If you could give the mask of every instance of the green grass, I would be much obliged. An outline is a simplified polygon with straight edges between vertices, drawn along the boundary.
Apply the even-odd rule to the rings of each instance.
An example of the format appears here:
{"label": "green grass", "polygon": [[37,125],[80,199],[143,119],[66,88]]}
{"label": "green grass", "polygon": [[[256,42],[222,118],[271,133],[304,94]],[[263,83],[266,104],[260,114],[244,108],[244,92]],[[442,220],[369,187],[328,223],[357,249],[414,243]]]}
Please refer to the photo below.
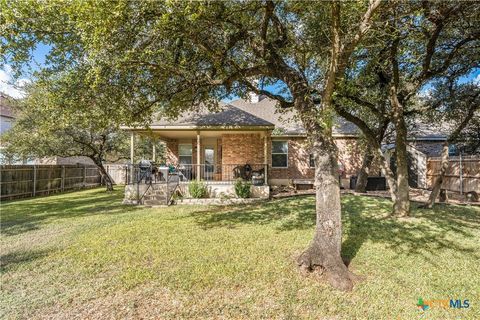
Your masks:
{"label": "green grass", "polygon": [[[89,318],[93,319],[112,318],[190,319],[210,318],[400,319],[480,319],[479,272],[480,208],[441,205],[436,210],[414,210],[412,218],[400,219],[386,217],[391,204],[386,200],[356,196],[343,196],[344,254],[351,261],[349,268],[363,278],[349,294],[332,290],[324,279],[316,275],[302,276],[296,268],[295,257],[309,244],[314,228],[314,197],[302,197],[278,200],[249,206],[215,207],[175,206],[167,208],[140,208],[121,205],[121,190],[111,193],[96,189],[48,197],[1,203],[1,277],[0,318]],[[469,299],[471,307],[463,310],[434,308],[424,312],[415,308],[418,297],[425,299]]]}

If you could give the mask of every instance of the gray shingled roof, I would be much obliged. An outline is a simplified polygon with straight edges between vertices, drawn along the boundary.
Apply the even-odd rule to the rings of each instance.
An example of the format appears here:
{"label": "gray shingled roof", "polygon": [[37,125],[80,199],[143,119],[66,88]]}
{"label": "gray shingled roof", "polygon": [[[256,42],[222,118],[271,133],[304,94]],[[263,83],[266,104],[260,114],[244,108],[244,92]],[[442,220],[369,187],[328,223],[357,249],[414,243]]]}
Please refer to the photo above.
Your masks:
{"label": "gray shingled roof", "polygon": [[[238,99],[229,103],[236,107],[268,121],[275,125],[276,133],[278,135],[304,135],[306,132],[297,116],[296,112],[293,110],[279,110],[276,106],[276,101],[268,98],[265,98],[256,103],[251,103],[242,99]],[[352,123],[347,121],[341,117],[337,117],[336,124],[334,128],[334,134],[339,135],[359,135],[359,129]]]}
{"label": "gray shingled roof", "polygon": [[[183,115],[175,120],[160,118],[153,122],[150,126],[179,127],[231,127],[253,127],[258,126],[275,128],[274,135],[281,135],[285,136],[290,135],[305,135],[305,131],[294,110],[279,110],[276,106],[276,101],[269,98],[265,98],[256,103],[252,103],[243,99],[239,99],[232,101],[228,104],[220,103],[221,110],[217,112],[211,112],[207,110],[203,110],[199,112],[190,112]],[[359,135],[359,130],[355,125],[338,116],[334,130],[334,134],[339,135]]]}
{"label": "gray shingled roof", "polygon": [[409,139],[424,140],[445,140],[448,136],[453,130],[452,125],[446,122],[439,121],[437,122],[431,122],[433,123],[417,120],[409,129]]}
{"label": "gray shingled roof", "polygon": [[[222,127],[226,129],[233,127],[239,128],[244,127],[268,127],[274,130],[272,134],[278,136],[288,136],[305,135],[306,133],[294,110],[279,110],[276,105],[276,101],[268,98],[264,98],[258,102],[252,103],[243,99],[237,99],[226,104],[222,102],[219,103],[221,109],[217,112],[212,112],[205,110],[193,113],[194,112],[187,113],[175,120],[167,119],[160,119],[153,122],[151,126],[176,127]],[[451,129],[446,123],[431,124],[418,121],[414,125],[409,128],[409,139],[424,140],[444,140]],[[337,117],[334,129],[334,134],[338,136],[356,136],[361,133],[357,126],[341,117]]]}
{"label": "gray shingled roof", "polygon": [[273,128],[274,124],[266,120],[231,105],[222,105],[220,110],[217,112],[211,112],[207,110],[203,110],[199,112],[190,112],[183,115],[173,121],[165,118],[161,118],[153,122],[150,126],[163,126],[167,127],[172,126],[179,127],[183,126],[188,127],[255,127],[271,127]]}
{"label": "gray shingled roof", "polygon": [[15,114],[9,104],[9,100],[8,96],[2,93],[0,95],[0,116],[5,117],[11,118],[15,118]]}

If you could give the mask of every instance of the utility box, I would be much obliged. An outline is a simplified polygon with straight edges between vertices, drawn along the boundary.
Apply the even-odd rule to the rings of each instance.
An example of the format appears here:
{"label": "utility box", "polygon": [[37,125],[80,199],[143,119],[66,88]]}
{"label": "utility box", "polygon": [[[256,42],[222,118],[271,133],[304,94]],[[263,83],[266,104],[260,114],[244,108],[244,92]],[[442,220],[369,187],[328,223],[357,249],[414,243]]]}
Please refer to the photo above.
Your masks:
{"label": "utility box", "polygon": [[[382,191],[387,190],[386,185],[386,181],[385,177],[384,177],[378,176],[380,177],[368,177],[366,189],[366,191]],[[350,179],[350,189],[355,189],[357,181],[357,176],[351,176]]]}

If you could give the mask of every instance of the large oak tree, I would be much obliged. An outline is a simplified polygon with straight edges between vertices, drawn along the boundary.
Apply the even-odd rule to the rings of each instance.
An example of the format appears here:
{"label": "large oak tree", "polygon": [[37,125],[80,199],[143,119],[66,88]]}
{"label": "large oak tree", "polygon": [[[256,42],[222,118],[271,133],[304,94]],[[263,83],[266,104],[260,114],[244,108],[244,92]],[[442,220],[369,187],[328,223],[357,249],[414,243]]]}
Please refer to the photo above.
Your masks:
{"label": "large oak tree", "polygon": [[[40,3],[18,3],[16,8],[4,11],[3,18],[8,33],[7,42],[13,62],[24,61],[32,44],[42,40],[53,47],[50,70],[55,71],[74,61],[87,61],[94,70],[89,75],[98,86],[110,86],[117,106],[129,114],[131,123],[146,120],[155,109],[173,117],[185,111],[204,106],[215,108],[217,101],[232,94],[244,96],[250,91],[264,94],[278,101],[279,108],[292,108],[296,110],[305,128],[314,154],[315,164],[316,210],[317,221],[313,242],[299,258],[299,264],[309,269],[319,266],[324,268],[332,285],[340,290],[351,290],[352,278],[341,258],[341,211],[338,178],[337,152],[332,135],[334,117],[333,98],[339,81],[344,75],[353,53],[369,32],[381,4],[379,0],[367,2],[345,3],[337,1],[327,2],[276,2],[272,1],[212,2],[140,2],[120,1],[99,3],[79,1],[61,5],[55,3],[43,8]],[[280,83],[287,89],[285,94],[259,89],[255,84],[255,79],[261,79],[265,83]]]}
{"label": "large oak tree", "polygon": [[[437,2],[423,1],[417,2],[401,3],[391,10],[382,10],[382,16],[389,22],[384,30],[374,30],[374,41],[364,44],[363,50],[358,50],[357,63],[350,66],[335,105],[337,112],[358,126],[371,143],[378,156],[381,157],[381,144],[385,125],[391,122],[395,130],[395,152],[397,168],[394,184],[392,174],[389,170],[389,164],[383,161],[383,168],[390,186],[394,203],[394,213],[401,216],[408,215],[410,209],[409,202],[408,167],[407,157],[408,119],[414,119],[425,112],[440,107],[441,104],[420,105],[419,96],[434,82],[445,78],[454,83],[463,79],[479,68],[480,55],[479,2]],[[356,107],[349,107],[352,103]]]}

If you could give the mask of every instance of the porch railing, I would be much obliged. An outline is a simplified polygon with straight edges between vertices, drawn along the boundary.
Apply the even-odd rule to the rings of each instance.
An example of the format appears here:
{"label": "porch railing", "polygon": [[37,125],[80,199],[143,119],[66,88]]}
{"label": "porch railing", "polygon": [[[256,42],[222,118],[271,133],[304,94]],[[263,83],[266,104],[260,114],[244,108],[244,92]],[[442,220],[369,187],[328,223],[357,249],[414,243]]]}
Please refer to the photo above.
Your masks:
{"label": "porch railing", "polygon": [[184,164],[180,164],[175,167],[159,166],[153,165],[150,167],[144,167],[137,165],[130,165],[126,166],[126,176],[127,184],[152,184],[167,183],[170,176],[177,176],[179,182],[187,182],[199,179],[205,181],[219,184],[224,183],[229,184],[240,178],[244,180],[248,180],[255,184],[264,184],[268,168],[265,164]]}
{"label": "porch railing", "polygon": [[199,179],[204,181],[220,183],[231,183],[240,178],[244,180],[264,179],[265,175],[265,164],[202,164],[200,165],[193,164],[189,165],[179,165],[179,174],[181,181],[189,181]]}

